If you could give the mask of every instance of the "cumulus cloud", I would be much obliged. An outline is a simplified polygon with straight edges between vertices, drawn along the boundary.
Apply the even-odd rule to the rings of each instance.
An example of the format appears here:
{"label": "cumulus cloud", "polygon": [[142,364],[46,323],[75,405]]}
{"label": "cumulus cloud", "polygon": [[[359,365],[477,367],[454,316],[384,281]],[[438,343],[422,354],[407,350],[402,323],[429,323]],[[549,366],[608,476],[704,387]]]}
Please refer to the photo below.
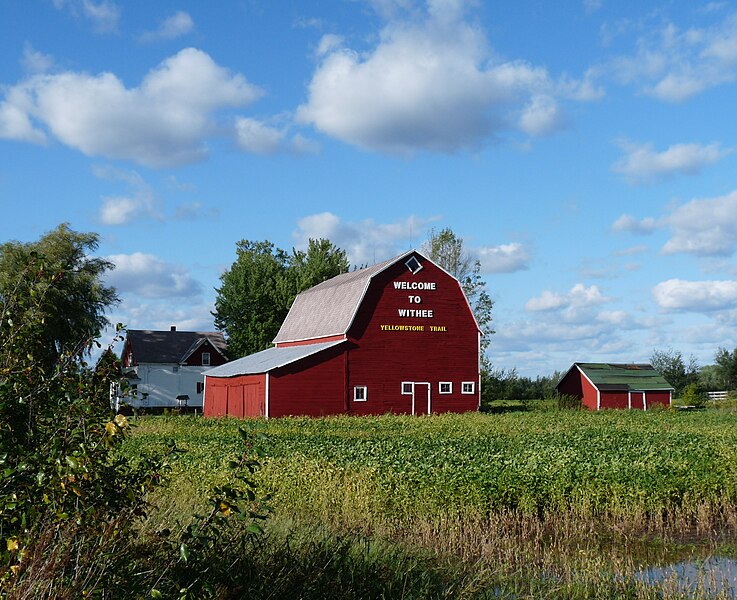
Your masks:
{"label": "cumulus cloud", "polygon": [[703,256],[727,256],[732,254],[737,246],[737,190],[727,195],[709,199],[696,199],[676,208],[665,219],[671,230],[671,236],[662,249],[664,253],[671,254],[683,252]]}
{"label": "cumulus cloud", "polygon": [[418,233],[426,229],[433,219],[424,219],[412,216],[395,223],[376,223],[372,218],[357,222],[345,222],[333,213],[325,212],[304,217],[298,221],[298,229],[292,234],[298,247],[306,246],[310,238],[326,238],[347,252],[350,262],[354,265],[370,265],[389,258],[409,248],[410,240],[416,241]]}
{"label": "cumulus cloud", "polygon": [[733,13],[708,27],[680,29],[675,23],[666,23],[646,32],[637,40],[635,53],[617,58],[608,66],[621,83],[637,85],[646,93],[664,101],[675,102],[684,101],[711,88],[734,81],[737,75],[737,13]]}
{"label": "cumulus cloud", "polygon": [[58,10],[67,9],[74,17],[85,19],[92,24],[94,30],[100,33],[107,33],[117,31],[119,21],[121,14],[121,8],[115,3],[108,0],[100,0],[98,3],[93,0],[53,0],[53,3]]}
{"label": "cumulus cloud", "polygon": [[670,279],[656,285],[653,289],[653,295],[658,305],[662,308],[668,310],[699,312],[709,312],[737,307],[737,281],[731,280],[690,281],[678,279]]}
{"label": "cumulus cloud", "polygon": [[510,273],[529,269],[531,257],[527,249],[520,243],[515,242],[513,243],[490,247],[482,247],[477,252],[481,265],[481,271],[486,274],[499,273]]}
{"label": "cumulus cloud", "polygon": [[566,309],[568,313],[567,317],[577,317],[582,311],[586,311],[592,307],[608,302],[609,298],[605,297],[596,285],[592,285],[588,287],[580,283],[573,286],[569,292],[564,294],[560,294],[546,289],[540,296],[532,298],[525,303],[525,309],[531,312],[543,312]]}
{"label": "cumulus cloud", "polygon": [[484,142],[505,130],[521,130],[531,135],[547,135],[560,128],[564,122],[557,95],[570,95],[576,86],[569,81],[559,83],[552,80],[545,68],[518,61],[501,62],[491,51],[484,33],[464,16],[464,2],[437,0],[428,2],[424,11],[382,1],[381,13],[391,19],[381,31],[376,46],[366,53],[360,53],[341,45],[341,39],[333,35],[323,39],[319,46],[321,60],[309,86],[309,100],[298,108],[296,116],[300,122],[312,124],[320,131],[343,141],[366,149],[406,154],[422,150],[449,152],[480,147]]}
{"label": "cumulus cloud", "polygon": [[121,293],[134,295],[141,298],[159,299],[168,298],[198,297],[202,292],[202,285],[191,277],[185,268],[165,262],[153,255],[138,252],[131,254],[116,254],[105,257],[115,265],[115,269],[106,276],[107,283],[113,286]]}
{"label": "cumulus cloud", "polygon": [[236,142],[239,148],[247,152],[264,155],[285,151],[297,154],[315,153],[319,149],[315,143],[298,134],[289,138],[287,127],[278,128],[253,118],[239,117],[235,121],[236,137]]}
{"label": "cumulus cloud", "polygon": [[190,15],[184,11],[179,11],[164,20],[156,30],[147,32],[142,35],[140,39],[144,42],[151,42],[174,39],[190,33],[194,28],[194,22]]}
{"label": "cumulus cloud", "polygon": [[694,143],[673,145],[661,152],[655,151],[652,144],[640,144],[629,142],[621,142],[621,146],[626,154],[612,166],[612,171],[623,175],[630,184],[639,184],[652,183],[675,174],[694,175],[698,174],[703,167],[713,164],[731,152],[731,150],[724,150],[716,143],[704,145]]}
{"label": "cumulus cloud", "polygon": [[656,221],[653,217],[649,217],[638,220],[630,215],[623,214],[612,224],[612,230],[618,232],[627,232],[644,235],[649,234],[656,230],[658,226]]}
{"label": "cumulus cloud", "polygon": [[167,59],[147,74],[139,86],[128,89],[113,73],[103,73],[97,76],[80,73],[68,72],[52,75],[38,75],[10,88],[0,107],[0,137],[28,141],[44,140],[47,132],[63,143],[88,155],[131,160],[143,165],[157,167],[178,165],[201,160],[207,153],[205,138],[216,133],[214,114],[222,109],[247,105],[260,96],[260,90],[246,81],[244,77],[217,65],[208,54],[193,48],[188,48]]}

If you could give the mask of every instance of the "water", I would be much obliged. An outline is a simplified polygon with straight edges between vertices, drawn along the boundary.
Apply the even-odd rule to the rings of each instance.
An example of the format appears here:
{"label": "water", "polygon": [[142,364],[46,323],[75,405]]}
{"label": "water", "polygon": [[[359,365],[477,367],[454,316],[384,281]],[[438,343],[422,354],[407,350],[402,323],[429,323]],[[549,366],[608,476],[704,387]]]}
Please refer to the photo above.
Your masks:
{"label": "water", "polygon": [[640,581],[649,584],[659,584],[675,591],[694,595],[727,597],[737,599],[737,560],[723,557],[710,557],[703,560],[693,560],[685,561],[666,566],[655,566],[642,569],[636,577]]}

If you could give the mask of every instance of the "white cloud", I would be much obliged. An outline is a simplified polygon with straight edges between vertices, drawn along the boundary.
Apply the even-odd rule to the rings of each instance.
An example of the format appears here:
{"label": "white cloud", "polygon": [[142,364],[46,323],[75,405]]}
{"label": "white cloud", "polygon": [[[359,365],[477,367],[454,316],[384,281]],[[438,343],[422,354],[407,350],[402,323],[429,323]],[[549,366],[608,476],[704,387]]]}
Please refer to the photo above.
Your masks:
{"label": "white cloud", "polygon": [[419,234],[427,228],[432,219],[423,219],[412,216],[399,222],[382,224],[369,219],[358,222],[344,222],[333,213],[326,212],[301,218],[298,222],[298,229],[292,233],[298,247],[306,247],[309,238],[325,238],[346,251],[352,265],[370,265],[392,257],[408,249],[412,240],[416,247]]}
{"label": "white cloud", "polygon": [[202,285],[192,278],[185,268],[165,262],[153,255],[137,252],[132,254],[119,254],[107,256],[107,260],[115,264],[115,269],[106,276],[106,283],[113,286],[121,293],[141,298],[162,299],[160,298],[196,297],[202,294]]}
{"label": "white cloud", "polygon": [[520,243],[515,242],[492,247],[482,247],[477,251],[481,265],[481,271],[486,274],[497,273],[510,273],[528,269],[531,257],[527,249]]}
{"label": "white cloud", "polygon": [[284,132],[268,126],[257,120],[249,118],[237,118],[236,123],[237,141],[240,148],[244,150],[258,154],[270,154],[278,151],[284,137]]}
{"label": "white cloud", "polygon": [[673,23],[667,23],[645,33],[637,40],[637,51],[633,54],[618,58],[609,65],[612,72],[622,83],[639,85],[644,92],[664,101],[681,102],[711,88],[734,81],[737,75],[737,13],[733,13],[710,27],[681,29]]}
{"label": "white cloud", "polygon": [[696,199],[674,209],[672,213],[664,219],[671,229],[671,236],[663,248],[663,253],[670,254],[682,252],[705,256],[727,256],[732,254],[737,246],[737,190],[725,196],[708,199]]}
{"label": "white cloud", "polygon": [[621,145],[627,154],[612,166],[612,171],[622,174],[629,183],[636,184],[651,183],[675,174],[694,175],[698,174],[703,167],[713,164],[731,152],[731,150],[724,150],[716,143],[704,145],[692,143],[688,144],[675,144],[661,152],[655,151],[652,144],[639,144],[622,141]]}
{"label": "white cloud", "polygon": [[632,215],[623,214],[612,224],[612,230],[618,232],[628,232],[641,235],[650,234],[658,228],[655,218],[649,217],[638,220],[631,216]]}
{"label": "white cloud", "polygon": [[123,225],[134,221],[147,212],[147,208],[145,204],[141,199],[124,197],[104,197],[102,205],[100,209],[99,219],[102,224],[107,225]]}
{"label": "white cloud", "polygon": [[156,30],[147,32],[142,35],[140,39],[145,42],[153,42],[161,40],[169,40],[177,38],[190,33],[194,28],[194,22],[189,14],[184,11],[179,11],[164,20]]}
{"label": "white cloud", "polygon": [[66,8],[75,18],[83,18],[89,21],[97,33],[106,33],[113,32],[117,30],[121,14],[121,9],[117,4],[108,0],[101,0],[97,3],[92,0],[52,0],[55,7],[60,10]]}
{"label": "white cloud", "polygon": [[525,305],[525,309],[531,312],[543,312],[566,309],[566,318],[573,320],[579,318],[583,312],[586,312],[593,307],[609,302],[610,298],[603,296],[597,285],[586,286],[578,282],[567,294],[560,294],[545,289],[540,296],[529,299]]}
{"label": "white cloud", "polygon": [[667,310],[673,310],[699,312],[707,312],[737,307],[737,281],[732,280],[690,281],[678,279],[670,279],[656,285],[653,289],[653,296],[660,307]]}
{"label": "white cloud", "polygon": [[260,92],[243,77],[219,66],[204,52],[189,47],[166,60],[146,75],[139,87],[127,89],[113,73],[103,73],[97,76],[71,72],[54,75],[38,75],[11,88],[0,108],[0,137],[29,140],[43,135],[42,127],[64,144],[88,154],[131,160],[143,165],[156,167],[177,165],[201,160],[207,153],[205,139],[217,131],[212,115],[221,109],[246,105],[259,96]]}
{"label": "white cloud", "polygon": [[362,148],[410,155],[419,150],[450,152],[478,147],[501,131],[519,129],[531,135],[547,135],[561,127],[565,120],[555,95],[571,95],[578,86],[570,81],[559,84],[552,80],[545,68],[518,61],[500,62],[492,52],[482,30],[464,18],[463,2],[449,1],[429,1],[424,12],[383,2],[381,13],[393,19],[380,32],[377,45],[367,53],[360,53],[339,45],[340,39],[335,36],[324,38],[319,48],[322,59],[310,83],[308,101],[297,109],[297,120],[314,125],[321,132]]}
{"label": "white cloud", "polygon": [[30,44],[26,42],[21,62],[25,70],[31,73],[43,73],[48,71],[53,67],[54,63],[53,57],[36,50]]}

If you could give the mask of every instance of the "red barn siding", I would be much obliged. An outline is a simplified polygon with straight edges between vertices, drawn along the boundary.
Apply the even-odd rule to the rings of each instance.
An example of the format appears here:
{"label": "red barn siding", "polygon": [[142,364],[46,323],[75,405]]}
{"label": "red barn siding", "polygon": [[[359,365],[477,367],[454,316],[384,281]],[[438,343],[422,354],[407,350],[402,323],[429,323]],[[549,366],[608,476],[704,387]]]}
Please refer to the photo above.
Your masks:
{"label": "red barn siding", "polygon": [[345,351],[341,345],[272,371],[269,376],[269,417],[279,417],[293,415],[320,416],[346,413],[345,374]]}
{"label": "red barn siding", "polygon": [[629,406],[629,391],[600,391],[600,409],[627,409]]}
{"label": "red barn siding", "polygon": [[656,404],[659,404],[665,406],[669,406],[671,403],[671,395],[670,391],[648,391],[646,396],[647,402],[647,408],[649,408]]}
{"label": "red barn siding", "polygon": [[570,370],[558,386],[559,393],[579,397],[583,406],[591,410],[598,410],[598,389],[576,368]]}
{"label": "red barn siding", "polygon": [[645,392],[638,392],[634,391],[630,393],[631,403],[631,409],[637,409],[641,410],[645,408],[644,400]]}

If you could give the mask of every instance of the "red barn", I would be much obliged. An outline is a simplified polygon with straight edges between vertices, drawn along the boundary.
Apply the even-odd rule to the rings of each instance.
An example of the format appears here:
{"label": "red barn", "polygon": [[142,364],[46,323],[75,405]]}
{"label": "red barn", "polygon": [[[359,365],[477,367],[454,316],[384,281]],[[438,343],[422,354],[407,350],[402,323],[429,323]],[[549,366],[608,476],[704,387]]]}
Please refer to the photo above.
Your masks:
{"label": "red barn", "polygon": [[274,417],[291,415],[376,414],[392,413],[419,414],[474,411],[479,407],[479,342],[481,333],[458,280],[418,252],[413,250],[391,260],[332,278],[298,295],[274,341],[274,347],[205,372],[205,416]]}
{"label": "red barn", "polygon": [[556,385],[557,393],[575,396],[581,399],[582,405],[591,410],[610,409],[637,409],[646,410],[656,404],[667,406],[671,405],[673,388],[650,364],[573,363],[574,364]]}

